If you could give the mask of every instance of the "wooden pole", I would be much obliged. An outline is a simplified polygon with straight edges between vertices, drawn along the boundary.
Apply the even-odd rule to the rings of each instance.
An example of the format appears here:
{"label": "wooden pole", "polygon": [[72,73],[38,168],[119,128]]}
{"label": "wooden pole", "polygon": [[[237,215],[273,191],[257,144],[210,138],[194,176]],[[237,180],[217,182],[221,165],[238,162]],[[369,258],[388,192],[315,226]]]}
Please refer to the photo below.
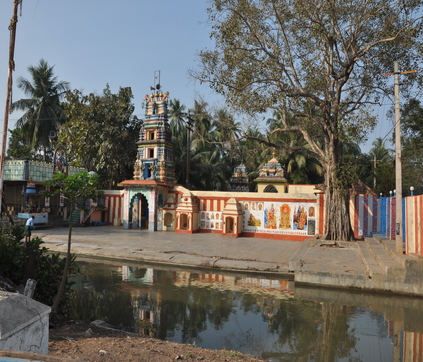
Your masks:
{"label": "wooden pole", "polygon": [[403,236],[402,213],[402,172],[401,149],[400,107],[399,84],[398,62],[396,60],[394,63],[394,82],[395,104],[395,140],[396,158],[395,162],[396,176],[396,253],[403,253],[403,241],[402,234]]}
{"label": "wooden pole", "polygon": [[6,148],[8,128],[8,124],[10,108],[11,98],[13,79],[12,74],[14,70],[15,66],[14,60],[14,56],[16,33],[16,27],[18,20],[17,11],[18,13],[18,5],[22,5],[22,0],[14,0],[14,4],[13,15],[9,26],[10,34],[9,50],[8,69],[8,74],[5,106],[3,128],[2,141],[2,145],[0,157],[0,200],[4,199],[3,198],[3,190],[4,168],[6,152]]}

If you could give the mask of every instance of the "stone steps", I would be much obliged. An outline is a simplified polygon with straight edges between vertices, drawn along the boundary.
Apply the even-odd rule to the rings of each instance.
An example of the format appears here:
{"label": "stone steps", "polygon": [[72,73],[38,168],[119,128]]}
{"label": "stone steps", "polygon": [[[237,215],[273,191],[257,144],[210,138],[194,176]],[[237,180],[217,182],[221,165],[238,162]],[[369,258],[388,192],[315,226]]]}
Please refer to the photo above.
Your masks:
{"label": "stone steps", "polygon": [[395,255],[395,252],[391,250],[391,245],[385,245],[385,239],[382,243],[380,239],[373,238],[367,238],[359,243],[361,255],[370,277],[376,274],[395,275],[403,271],[404,271],[405,261],[402,261],[405,259],[403,255]]}
{"label": "stone steps", "polygon": [[372,251],[369,245],[366,241],[359,241],[358,240],[360,253],[367,273],[370,278],[372,278],[376,276],[377,275],[383,275],[387,274],[385,272],[379,264]]}

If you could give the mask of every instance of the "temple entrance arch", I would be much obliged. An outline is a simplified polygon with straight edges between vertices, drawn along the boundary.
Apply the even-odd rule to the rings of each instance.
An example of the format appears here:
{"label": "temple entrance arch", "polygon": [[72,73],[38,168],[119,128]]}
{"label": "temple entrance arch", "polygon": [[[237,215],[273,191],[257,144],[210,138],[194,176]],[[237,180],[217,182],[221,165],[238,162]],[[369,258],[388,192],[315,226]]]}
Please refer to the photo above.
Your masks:
{"label": "temple entrance arch", "polygon": [[129,208],[129,221],[130,225],[134,228],[148,228],[148,224],[149,206],[147,199],[142,193],[137,193],[131,197]]}

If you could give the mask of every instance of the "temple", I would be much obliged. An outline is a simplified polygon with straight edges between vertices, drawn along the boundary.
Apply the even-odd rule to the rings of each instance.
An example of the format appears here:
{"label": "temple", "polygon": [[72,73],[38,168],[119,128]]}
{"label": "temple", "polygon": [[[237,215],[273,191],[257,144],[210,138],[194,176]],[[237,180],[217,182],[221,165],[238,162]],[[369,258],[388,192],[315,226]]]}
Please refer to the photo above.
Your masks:
{"label": "temple", "polygon": [[155,92],[145,96],[145,117],[140,132],[137,157],[134,164],[133,180],[125,180],[118,185],[124,187],[124,204],[123,227],[128,228],[147,228],[151,230],[161,230],[161,221],[158,217],[158,209],[164,206],[164,201],[167,197],[168,190],[174,186],[174,172],[173,145],[171,139],[171,132],[168,120],[168,103],[169,93],[162,94],[160,83],[151,89]]}
{"label": "temple", "polygon": [[[151,231],[164,230],[184,233],[211,232],[232,236],[255,236],[296,240],[303,240],[308,237],[312,237],[322,224],[316,225],[316,218],[319,213],[320,192],[311,185],[297,185],[292,189],[285,177],[283,167],[274,157],[263,166],[256,181],[258,185],[258,192],[249,192],[248,171],[243,163],[236,167],[230,181],[230,190],[226,192],[220,191],[193,191],[175,183],[173,148],[170,126],[168,120],[168,105],[169,93],[162,93],[160,84],[152,87],[153,93],[145,96],[145,117],[140,133],[137,157],[135,161],[133,179],[123,181],[119,184],[123,189],[122,211],[116,215],[120,220],[117,224],[127,228],[146,228]],[[106,194],[106,204],[109,214],[119,202],[111,202],[118,195]],[[109,220],[115,216],[110,214]]]}

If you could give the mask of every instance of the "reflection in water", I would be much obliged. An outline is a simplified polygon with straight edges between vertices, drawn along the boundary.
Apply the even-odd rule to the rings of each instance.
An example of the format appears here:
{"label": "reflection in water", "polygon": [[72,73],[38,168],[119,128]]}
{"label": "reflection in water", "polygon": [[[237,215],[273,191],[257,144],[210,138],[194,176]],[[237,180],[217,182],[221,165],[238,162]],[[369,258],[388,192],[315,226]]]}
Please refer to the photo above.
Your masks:
{"label": "reflection in water", "polygon": [[83,261],[79,263],[82,274],[73,278],[75,293],[72,300],[73,317],[89,321],[100,319],[129,331],[180,343],[192,343],[205,348],[234,350],[255,355],[274,361],[423,361],[423,300],[331,290],[294,287],[294,283],[285,280],[267,279],[235,274],[213,274],[209,271],[152,268],[141,264],[121,265]]}

